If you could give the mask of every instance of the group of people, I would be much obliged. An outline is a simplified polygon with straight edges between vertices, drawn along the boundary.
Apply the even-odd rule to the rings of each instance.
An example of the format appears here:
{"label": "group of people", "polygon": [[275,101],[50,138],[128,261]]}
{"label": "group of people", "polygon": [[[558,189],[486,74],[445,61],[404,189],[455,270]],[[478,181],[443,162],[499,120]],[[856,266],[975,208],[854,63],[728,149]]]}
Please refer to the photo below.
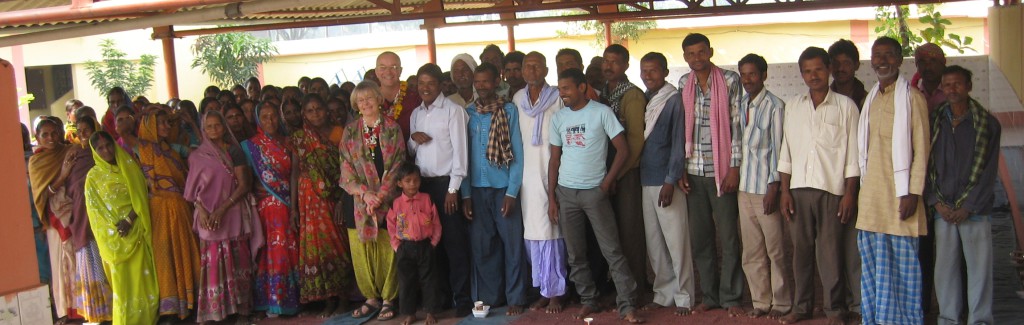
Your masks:
{"label": "group of people", "polygon": [[[624,46],[611,44],[586,72],[579,51],[564,48],[555,55],[558,85],[549,85],[547,59],[543,53],[504,52],[489,44],[478,57],[460,53],[452,59],[449,73],[429,62],[403,82],[400,56],[384,51],[364,82],[330,86],[322,78],[302,78],[295,87],[262,86],[255,78],[228,91],[209,87],[200,105],[174,99],[163,105],[111,88],[103,118],[79,101],[69,101],[67,126],[58,117],[40,116],[32,126],[37,143],[28,165],[33,204],[48,245],[54,301],[59,317],[117,324],[147,324],[191,317],[201,324],[235,317],[239,323],[320,309],[323,317],[341,314],[354,294],[365,300],[350,316],[413,323],[422,308],[430,325],[443,308],[453,308],[457,317],[469,315],[476,300],[517,315],[528,309],[558,314],[572,297],[582,305],[572,316],[581,319],[602,310],[600,293],[613,293],[620,318],[630,323],[643,323],[640,311],[673,306],[676,316],[725,308],[730,316],[767,317],[788,325],[812,318],[815,269],[821,281],[823,308],[830,324],[921,324],[935,288],[941,324],[960,324],[966,289],[969,324],[992,323],[992,258],[990,218],[1000,137],[999,122],[970,95],[972,72],[958,66],[946,66],[942,49],[932,43],[916,49],[917,74],[909,81],[899,73],[904,54],[898,41],[882,36],[871,45],[871,66],[879,80],[869,88],[854,77],[861,61],[855,44],[841,39],[827,50],[808,46],[797,62],[808,91],[785,102],[766,89],[767,61],[753,52],[739,60],[737,73],[711,63],[714,52],[708,37],[694,32],[682,39],[682,55],[691,70],[672,85],[665,55],[651,51],[640,58],[641,88],[626,78],[631,56]],[[745,310],[739,300],[748,287],[754,308]],[[961,268],[967,269],[967,289],[961,287]]]}

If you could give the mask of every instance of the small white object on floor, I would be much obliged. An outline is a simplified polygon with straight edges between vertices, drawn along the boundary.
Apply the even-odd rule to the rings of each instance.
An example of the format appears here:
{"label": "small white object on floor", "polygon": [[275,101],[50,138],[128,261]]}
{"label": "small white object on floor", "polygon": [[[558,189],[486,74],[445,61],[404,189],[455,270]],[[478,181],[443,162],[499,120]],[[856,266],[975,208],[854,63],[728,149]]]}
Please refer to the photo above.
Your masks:
{"label": "small white object on floor", "polygon": [[490,306],[488,305],[480,305],[475,307],[472,311],[475,318],[486,318],[489,312]]}

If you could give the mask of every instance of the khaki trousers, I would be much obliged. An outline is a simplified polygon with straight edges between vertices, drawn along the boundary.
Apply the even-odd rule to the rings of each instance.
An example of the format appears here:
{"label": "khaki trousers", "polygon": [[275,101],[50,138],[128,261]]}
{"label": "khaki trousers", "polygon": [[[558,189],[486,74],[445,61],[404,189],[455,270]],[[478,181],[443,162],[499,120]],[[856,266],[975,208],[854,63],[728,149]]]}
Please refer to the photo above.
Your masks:
{"label": "khaki trousers", "polygon": [[743,245],[742,256],[742,267],[745,273],[754,308],[765,311],[774,310],[784,313],[788,313],[792,306],[792,289],[788,279],[791,275],[791,262],[786,253],[786,246],[788,238],[784,237],[785,220],[778,211],[768,215],[764,215],[763,202],[765,195],[738,192],[739,222]]}

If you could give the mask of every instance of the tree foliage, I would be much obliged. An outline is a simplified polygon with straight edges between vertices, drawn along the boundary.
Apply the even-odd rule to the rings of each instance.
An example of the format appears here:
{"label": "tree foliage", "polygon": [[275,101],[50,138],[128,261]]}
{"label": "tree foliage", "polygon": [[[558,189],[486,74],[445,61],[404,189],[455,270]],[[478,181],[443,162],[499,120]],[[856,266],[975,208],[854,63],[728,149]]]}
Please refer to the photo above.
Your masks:
{"label": "tree foliage", "polygon": [[892,37],[900,41],[903,47],[903,53],[911,53],[920,45],[927,43],[933,43],[956,51],[962,55],[967,50],[976,50],[970,46],[973,42],[973,38],[969,36],[963,36],[953,33],[946,33],[947,26],[953,25],[951,21],[943,17],[933,4],[917,5],[918,21],[928,27],[916,32],[912,31],[909,26],[910,8],[906,6],[881,6],[876,8],[875,20],[881,24],[875,28],[875,32],[881,35]]}
{"label": "tree foliage", "polygon": [[256,37],[248,33],[226,33],[200,36],[192,47],[194,58],[190,67],[199,69],[223,89],[238,84],[243,84],[250,77],[257,75],[259,65],[269,61],[278,53],[276,48],[270,40]]}
{"label": "tree foliage", "polygon": [[127,54],[117,48],[116,43],[110,39],[105,39],[100,43],[102,62],[86,61],[85,67],[93,87],[102,97],[113,87],[122,87],[130,95],[141,95],[145,93],[151,88],[154,78],[154,69],[157,57],[153,55],[141,55],[138,64],[126,58]]}
{"label": "tree foliage", "polygon": [[[656,21],[652,20],[642,20],[638,21],[611,22],[611,26],[612,42],[618,44],[628,41],[637,41],[644,34],[648,31],[657,27]],[[579,35],[590,34],[594,35],[596,44],[602,48],[606,47],[604,33],[605,35],[605,24],[600,21],[591,20],[580,22],[571,22],[566,30],[560,30],[556,31],[559,37],[566,37],[572,35]],[[618,10],[621,12],[639,10],[634,8],[623,5],[619,5]]]}

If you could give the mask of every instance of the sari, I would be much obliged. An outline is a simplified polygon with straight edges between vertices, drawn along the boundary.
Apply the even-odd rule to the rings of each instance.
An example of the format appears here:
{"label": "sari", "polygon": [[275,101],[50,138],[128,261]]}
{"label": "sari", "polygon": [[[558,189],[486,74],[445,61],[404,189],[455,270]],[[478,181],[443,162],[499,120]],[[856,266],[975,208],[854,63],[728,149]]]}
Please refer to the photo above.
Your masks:
{"label": "sari", "polygon": [[49,149],[37,149],[29,159],[28,170],[32,191],[32,197],[35,210],[39,217],[39,221],[46,230],[46,234],[51,270],[51,286],[53,293],[53,301],[57,317],[76,316],[72,306],[73,296],[74,253],[70,240],[71,232],[65,227],[70,221],[70,200],[64,195],[62,186],[56,193],[51,193],[47,187],[58,178],[67,152],[70,146],[57,143],[55,148]]}
{"label": "sari", "polygon": [[[225,132],[224,139],[230,149],[221,148],[203,135],[203,142],[189,157],[189,171],[185,187],[184,198],[211,213],[222,205],[230,204],[230,208],[224,214],[217,229],[209,230],[201,227],[201,215],[197,208],[194,217],[193,228],[200,236],[200,268],[197,315],[196,322],[221,321],[233,314],[250,315],[252,308],[253,258],[264,241],[255,209],[255,201],[250,193],[235,203],[228,202],[231,195],[239,185],[235,173],[236,164],[228,154],[229,150],[241,150],[230,132]],[[217,116],[225,123],[219,112],[209,111],[206,116]]]}
{"label": "sari", "polygon": [[[395,172],[405,159],[405,143],[399,126],[393,119],[382,116],[376,132],[364,133],[366,126],[362,118],[356,119],[345,128],[340,145],[341,171],[339,182],[344,190],[353,194],[354,204],[354,223],[349,230],[349,241],[357,284],[362,294],[368,298],[394,299],[397,293],[394,264],[394,252],[390,245],[387,230],[380,231],[393,199],[399,194]],[[378,208],[368,215],[361,193],[369,191],[385,193]],[[375,155],[380,155],[383,161],[384,170],[379,173],[375,161]]]}
{"label": "sari", "polygon": [[[95,163],[91,149],[87,142],[80,145],[72,145],[71,153],[76,159],[70,167],[69,176],[64,187],[66,195],[72,199],[70,224],[67,226],[71,233],[71,242],[75,257],[75,270],[72,283],[73,306],[80,315],[87,320],[95,323],[112,320],[112,294],[110,285],[104,273],[102,262],[96,241],[91,229],[85,198],[85,184],[88,173],[94,167]],[[95,124],[94,129],[98,130],[100,126]]]}
{"label": "sari", "polygon": [[[339,178],[339,162],[338,142],[323,138],[309,123],[305,123],[304,129],[294,132],[292,137],[300,160],[298,184],[300,224],[299,237],[300,301],[304,303],[342,295],[347,284],[352,282],[350,275],[351,261],[346,243],[347,239],[342,237],[334,221],[335,205],[341,201],[341,190],[335,180]],[[339,139],[343,130],[342,126],[335,126],[330,134]]]}
{"label": "sari", "polygon": [[[85,201],[91,229],[95,237],[96,246],[103,263],[103,268],[112,290],[112,319],[114,325],[129,324],[154,324],[157,319],[159,290],[151,243],[150,209],[145,178],[137,163],[123,150],[115,145],[116,166],[106,162],[93,150],[95,165],[87,174],[85,186]],[[131,229],[124,238],[118,234],[116,224],[126,218],[133,210],[137,216]]]}
{"label": "sari", "polygon": [[160,139],[157,133],[157,113],[144,115],[140,126],[138,141],[138,159],[149,185],[150,197],[149,201],[152,221],[153,253],[156,266],[160,291],[160,315],[176,315],[181,319],[188,317],[190,309],[194,307],[196,280],[199,270],[198,244],[191,228],[192,208],[184,199],[183,195],[187,166],[179,153],[168,143]]}
{"label": "sari", "polygon": [[240,144],[260,185],[257,194],[257,210],[260,217],[266,242],[266,247],[257,258],[257,266],[254,295],[254,309],[272,314],[294,314],[298,312],[299,298],[298,273],[298,246],[296,234],[292,229],[290,210],[292,159],[292,149],[290,143],[281,143],[269,136],[258,125],[257,134]]}

